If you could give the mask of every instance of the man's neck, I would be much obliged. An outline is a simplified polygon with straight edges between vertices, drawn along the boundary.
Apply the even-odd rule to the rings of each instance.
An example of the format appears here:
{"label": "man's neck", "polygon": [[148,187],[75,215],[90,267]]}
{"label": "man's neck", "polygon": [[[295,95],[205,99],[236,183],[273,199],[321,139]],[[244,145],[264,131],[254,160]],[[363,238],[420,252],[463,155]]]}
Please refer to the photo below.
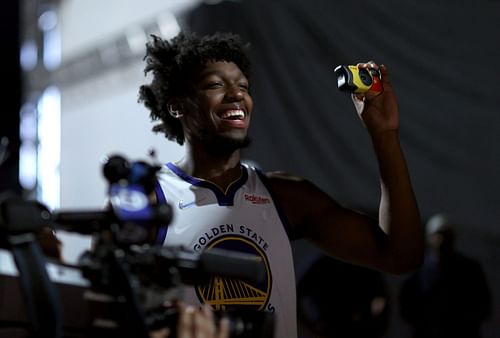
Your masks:
{"label": "man's neck", "polygon": [[186,156],[176,163],[184,172],[191,176],[209,181],[218,185],[222,190],[226,190],[229,185],[241,176],[240,159],[240,151],[236,150],[230,153],[216,155],[207,151],[195,150],[187,144],[186,147]]}

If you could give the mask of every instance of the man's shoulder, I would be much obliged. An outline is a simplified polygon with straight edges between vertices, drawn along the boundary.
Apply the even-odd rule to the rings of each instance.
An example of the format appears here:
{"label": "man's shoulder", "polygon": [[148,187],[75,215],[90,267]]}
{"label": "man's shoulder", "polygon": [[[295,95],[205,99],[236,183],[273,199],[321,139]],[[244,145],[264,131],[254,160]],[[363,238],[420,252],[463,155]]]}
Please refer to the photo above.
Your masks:
{"label": "man's shoulder", "polygon": [[279,182],[302,182],[306,181],[304,178],[294,174],[284,171],[269,171],[265,173],[265,175],[269,180]]}
{"label": "man's shoulder", "polygon": [[[325,201],[328,196],[317,186],[312,182],[306,178],[283,171],[270,171],[265,174],[269,183],[268,185],[280,200],[282,204],[289,204],[295,206],[306,204],[314,201],[316,202]],[[332,200],[328,198],[328,202]]]}

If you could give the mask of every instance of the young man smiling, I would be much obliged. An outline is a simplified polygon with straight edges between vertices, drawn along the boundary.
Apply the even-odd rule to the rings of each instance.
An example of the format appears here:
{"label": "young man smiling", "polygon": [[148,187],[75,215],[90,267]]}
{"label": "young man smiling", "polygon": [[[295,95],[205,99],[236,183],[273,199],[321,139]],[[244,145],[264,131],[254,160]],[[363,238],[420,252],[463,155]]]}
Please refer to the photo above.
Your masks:
{"label": "young man smiling", "polygon": [[276,338],[292,338],[297,336],[296,325],[295,282],[290,240],[301,238],[309,239],[328,254],[348,262],[391,273],[405,273],[418,267],[422,262],[423,240],[419,213],[399,139],[399,113],[395,95],[390,84],[387,68],[370,62],[358,66],[380,69],[384,91],[353,97],[356,109],[372,139],[380,170],[381,195],[378,221],[346,208],[306,179],[282,172],[265,173],[240,162],[240,150],[249,145],[248,130],[252,115],[253,102],[250,92],[250,63],[239,37],[231,34],[217,34],[201,37],[191,34],[182,33],[168,41],[155,36],[147,46],[145,73],[153,72],[152,83],[141,86],[139,98],[150,111],[151,119],[161,122],[152,130],[165,133],[167,138],[185,145],[186,155],[176,163],[167,163],[158,175],[156,198],[174,205],[174,221],[156,231],[156,241],[165,245],[181,245],[197,251],[213,248],[231,249],[260,256],[267,275],[261,283],[251,285],[241,280],[216,278],[207,284],[189,288],[186,295],[187,302],[210,304],[216,311],[240,307],[275,312],[277,325]]}

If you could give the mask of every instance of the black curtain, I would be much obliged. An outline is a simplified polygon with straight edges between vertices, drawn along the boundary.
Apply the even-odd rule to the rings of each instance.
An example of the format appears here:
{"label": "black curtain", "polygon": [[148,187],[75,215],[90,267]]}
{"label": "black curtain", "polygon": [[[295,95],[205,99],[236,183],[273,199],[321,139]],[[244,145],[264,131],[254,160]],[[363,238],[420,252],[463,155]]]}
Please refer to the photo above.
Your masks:
{"label": "black curtain", "polygon": [[[253,62],[252,83],[254,109],[251,131],[253,144],[244,154],[244,158],[254,161],[264,170],[285,170],[308,178],[342,204],[375,215],[378,208],[379,189],[378,170],[368,135],[358,118],[348,95],[338,91],[333,71],[336,65],[372,60],[388,65],[393,86],[398,94],[401,117],[401,140],[409,166],[423,220],[438,212],[447,212],[457,224],[459,236],[458,246],[480,259],[483,264],[493,292],[494,313],[483,337],[496,337],[499,329],[500,298],[498,260],[500,256],[500,181],[498,173],[500,166],[499,132],[500,126],[500,0],[435,1],[361,0],[356,1],[248,0],[244,1],[223,1],[215,5],[202,4],[186,14],[183,21],[186,29],[202,34],[218,31],[233,31],[251,43],[251,57]],[[304,240],[293,243],[297,276],[301,275],[319,253]],[[390,336],[401,337],[401,324],[395,319]],[[395,294],[400,280],[395,279],[392,290]]]}
{"label": "black curtain", "polygon": [[441,211],[449,212],[465,227],[493,236],[500,241],[500,199],[498,195],[500,183],[497,173],[500,163],[499,137],[500,125],[500,68],[496,65],[500,57],[500,1],[435,1],[405,2],[393,0],[377,1],[348,1],[253,0],[249,1],[223,1],[216,5],[203,4],[188,13],[185,21],[187,29],[201,33],[232,30],[251,43],[251,55],[253,62],[252,89],[255,105],[251,133],[254,145],[244,153],[245,157],[255,161],[265,170],[287,170],[307,177],[344,204],[373,213],[377,210],[378,189],[377,168],[368,135],[357,117],[348,95],[337,90],[333,70],[336,65],[371,60],[387,65],[399,99],[401,118],[401,139],[409,164],[416,192],[424,218]]}
{"label": "black curtain", "polygon": [[2,51],[0,54],[0,78],[2,82],[1,101],[2,106],[1,110],[0,135],[0,192],[18,195],[21,193],[21,187],[18,180],[19,168],[19,111],[21,103],[21,72],[19,60],[20,32],[20,6],[19,1],[6,1],[2,6],[0,17],[0,31],[2,34]]}

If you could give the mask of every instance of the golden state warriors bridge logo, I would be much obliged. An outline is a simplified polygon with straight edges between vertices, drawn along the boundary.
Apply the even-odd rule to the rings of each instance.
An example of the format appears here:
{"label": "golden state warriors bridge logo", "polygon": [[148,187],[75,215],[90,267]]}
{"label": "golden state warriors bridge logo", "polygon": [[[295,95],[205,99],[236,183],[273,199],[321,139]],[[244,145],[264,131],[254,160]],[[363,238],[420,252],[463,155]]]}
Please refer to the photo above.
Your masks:
{"label": "golden state warriors bridge logo", "polygon": [[196,286],[196,293],[201,303],[210,304],[214,310],[228,310],[236,308],[243,308],[259,310],[267,310],[271,292],[272,280],[268,259],[261,247],[257,244],[245,237],[233,234],[232,235],[222,236],[211,242],[206,247],[206,249],[216,248],[241,252],[254,255],[260,257],[261,261],[265,268],[266,274],[262,281],[254,285],[247,281],[234,278],[220,277],[214,277],[206,284]]}

